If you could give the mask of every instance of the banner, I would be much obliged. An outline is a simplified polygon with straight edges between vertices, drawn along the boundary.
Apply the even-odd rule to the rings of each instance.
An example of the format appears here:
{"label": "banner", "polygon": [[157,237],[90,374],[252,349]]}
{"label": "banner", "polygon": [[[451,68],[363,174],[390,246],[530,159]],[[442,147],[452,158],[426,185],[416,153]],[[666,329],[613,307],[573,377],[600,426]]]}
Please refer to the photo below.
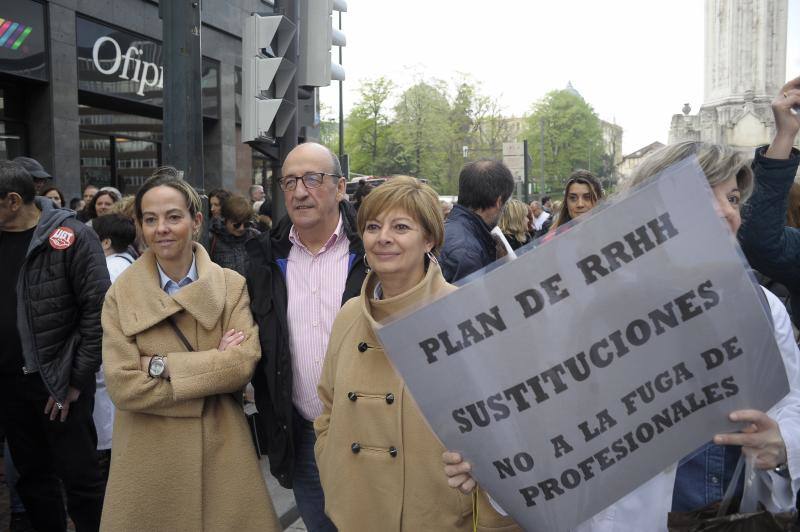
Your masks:
{"label": "banner", "polygon": [[712,438],[715,433],[739,430],[726,416],[739,408],[769,409],[789,392],[787,380],[761,290],[751,279],[735,239],[713,208],[713,194],[694,158],[668,169],[661,177],[593,211],[559,235],[503,265],[479,275],[453,293],[380,328],[379,338],[434,431],[448,449],[461,451],[472,464],[474,478],[524,529],[565,531],[596,514]]}

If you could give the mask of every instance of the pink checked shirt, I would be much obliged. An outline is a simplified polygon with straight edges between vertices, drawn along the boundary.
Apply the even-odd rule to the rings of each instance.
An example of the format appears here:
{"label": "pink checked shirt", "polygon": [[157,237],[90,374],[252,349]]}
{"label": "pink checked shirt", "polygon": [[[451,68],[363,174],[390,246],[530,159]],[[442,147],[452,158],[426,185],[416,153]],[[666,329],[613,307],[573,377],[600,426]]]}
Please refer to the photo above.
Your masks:
{"label": "pink checked shirt", "polygon": [[312,421],[322,413],[322,405],[318,397],[317,388],[334,319],[340,308],[349,266],[349,242],[344,233],[341,216],[337,228],[325,244],[316,254],[312,254],[301,242],[293,226],[290,231],[289,238],[293,245],[289,253],[286,274],[288,301],[287,313],[290,345],[292,354],[293,386],[292,398],[295,406],[305,419]]}

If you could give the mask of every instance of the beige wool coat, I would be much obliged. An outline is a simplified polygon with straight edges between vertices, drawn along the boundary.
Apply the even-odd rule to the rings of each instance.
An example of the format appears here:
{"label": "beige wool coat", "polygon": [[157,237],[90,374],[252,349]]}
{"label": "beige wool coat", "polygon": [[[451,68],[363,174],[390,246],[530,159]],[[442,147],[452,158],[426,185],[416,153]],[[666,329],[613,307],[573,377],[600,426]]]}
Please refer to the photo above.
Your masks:
{"label": "beige wool coat", "polygon": [[[447,284],[438,265],[431,264],[423,280],[409,291],[396,297],[380,300],[371,299],[378,279],[374,273],[370,273],[364,283],[360,297],[353,298],[344,305],[335,319],[318,389],[324,412],[314,423],[317,438],[315,452],[325,499],[326,512],[341,532],[472,531],[473,502],[471,497],[449,487],[442,463],[443,446],[429,428],[401,378],[393,369],[375,333],[379,322],[424,301],[433,299],[455,290],[454,286]],[[477,499],[479,530],[518,530],[510,519],[501,518],[482,495]]]}
{"label": "beige wool coat", "polygon": [[[244,279],[236,273],[216,266],[201,246],[194,247],[198,279],[171,296],[161,289],[153,251],[147,251],[116,280],[107,294],[102,314],[104,367],[108,391],[117,410],[114,426],[110,472],[100,529],[110,532],[141,531],[277,531],[281,529],[259,468],[247,423],[238,398],[253,372],[260,355],[257,330],[249,311],[249,299]],[[140,355],[165,354],[172,380],[152,378],[140,368]],[[232,328],[246,332],[245,342],[222,352],[217,349],[223,332]],[[189,352],[166,320],[171,315],[196,352]]]}

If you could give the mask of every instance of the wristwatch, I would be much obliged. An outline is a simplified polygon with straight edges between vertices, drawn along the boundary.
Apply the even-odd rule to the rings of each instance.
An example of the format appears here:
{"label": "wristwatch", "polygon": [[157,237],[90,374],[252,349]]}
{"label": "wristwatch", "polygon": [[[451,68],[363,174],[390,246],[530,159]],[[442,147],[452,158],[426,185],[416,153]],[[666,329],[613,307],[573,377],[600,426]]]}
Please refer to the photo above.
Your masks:
{"label": "wristwatch", "polygon": [[166,364],[164,356],[155,354],[151,359],[149,363],[148,369],[148,373],[150,377],[155,378],[161,377],[165,369]]}
{"label": "wristwatch", "polygon": [[774,468],[774,472],[779,475],[785,478],[790,478],[790,475],[787,462]]}

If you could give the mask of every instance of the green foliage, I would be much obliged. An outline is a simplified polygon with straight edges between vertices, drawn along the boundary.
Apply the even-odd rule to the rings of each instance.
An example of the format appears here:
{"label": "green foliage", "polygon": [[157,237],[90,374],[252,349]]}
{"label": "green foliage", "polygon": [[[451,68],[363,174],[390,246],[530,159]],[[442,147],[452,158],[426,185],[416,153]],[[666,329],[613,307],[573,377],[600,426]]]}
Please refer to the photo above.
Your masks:
{"label": "green foliage", "polygon": [[404,173],[428,180],[436,190],[441,191],[448,181],[447,176],[448,167],[447,160],[450,136],[450,107],[445,89],[442,83],[431,84],[423,82],[419,82],[403,92],[395,108],[394,132],[400,149],[399,157],[396,162],[401,165],[399,173]]}
{"label": "green foliage", "polygon": [[[345,151],[349,154],[351,172],[369,175],[407,174],[426,179],[441,194],[457,194],[458,175],[465,162],[483,158],[502,159],[502,143],[528,139],[532,158],[531,176],[539,176],[539,139],[540,119],[544,125],[545,170],[549,190],[561,190],[564,181],[575,168],[587,168],[602,176],[609,167],[608,157],[603,152],[602,133],[599,119],[591,107],[577,94],[567,90],[551,92],[533,106],[531,114],[523,119],[522,131],[518,136],[519,122],[514,123],[504,115],[498,100],[483,93],[479,83],[462,74],[450,85],[441,80],[420,80],[400,93],[392,81],[382,77],[362,82],[359,101],[351,108],[345,123]],[[322,120],[321,142],[338,151],[338,125],[334,120]]]}
{"label": "green foliage", "polygon": [[544,136],[545,184],[546,191],[562,190],[564,183],[572,171],[581,168],[600,174],[603,169],[603,151],[602,132],[599,119],[591,106],[578,95],[568,90],[550,91],[541,101],[534,104],[531,114],[526,117],[525,138],[529,139],[529,146],[532,157],[531,174],[537,177],[538,187],[541,187],[540,172],[540,138],[543,124]]}
{"label": "green foliage", "polygon": [[382,77],[375,80],[363,82],[360,89],[360,100],[351,110],[346,121],[345,134],[345,150],[349,154],[351,171],[364,174],[379,175],[391,172],[394,165],[391,159],[388,155],[391,150],[389,106],[389,99],[395,87],[393,82]]}

